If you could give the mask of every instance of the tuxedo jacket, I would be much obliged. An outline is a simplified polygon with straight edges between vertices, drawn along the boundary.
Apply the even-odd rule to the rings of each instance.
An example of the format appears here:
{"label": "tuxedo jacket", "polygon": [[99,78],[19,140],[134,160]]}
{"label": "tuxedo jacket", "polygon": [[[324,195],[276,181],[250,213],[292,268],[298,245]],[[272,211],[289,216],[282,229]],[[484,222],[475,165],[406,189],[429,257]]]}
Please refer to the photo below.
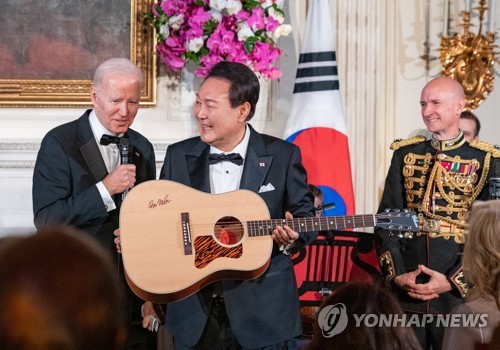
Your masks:
{"label": "tuxedo jacket", "polygon": [[[301,324],[297,286],[292,262],[289,256],[279,251],[278,247],[274,244],[270,266],[261,277],[251,280],[228,280],[222,281],[223,292],[227,314],[236,340],[245,348],[256,348],[285,341],[301,334]],[[258,193],[268,206],[271,218],[284,218],[285,212],[289,211],[296,217],[314,217],[313,196],[307,188],[306,172],[302,164],[300,150],[294,145],[271,136],[260,134],[250,127],[250,137],[240,187]],[[175,181],[205,192],[210,192],[209,167],[207,158],[211,147],[202,141],[198,136],[172,145],[168,147],[160,178]],[[208,316],[212,300],[213,286],[208,286],[197,293],[185,299],[167,305],[166,322],[175,340],[186,346],[195,346],[201,338]],[[260,188],[271,183],[275,190],[259,193]],[[308,242],[315,238],[313,233],[307,233],[302,238]]]}
{"label": "tuxedo jacket", "polygon": [[[118,209],[107,212],[96,185],[108,175],[105,164],[90,126],[89,117],[91,110],[87,110],[80,118],[52,129],[43,139],[38,153],[34,171],[32,194],[33,200],[34,222],[37,229],[56,223],[73,225],[92,235],[115,256],[116,252],[113,232],[118,226]],[[155,157],[152,144],[143,136],[130,128],[126,134],[130,139],[133,149],[130,162],[136,165],[136,184],[148,180],[155,179]]]}

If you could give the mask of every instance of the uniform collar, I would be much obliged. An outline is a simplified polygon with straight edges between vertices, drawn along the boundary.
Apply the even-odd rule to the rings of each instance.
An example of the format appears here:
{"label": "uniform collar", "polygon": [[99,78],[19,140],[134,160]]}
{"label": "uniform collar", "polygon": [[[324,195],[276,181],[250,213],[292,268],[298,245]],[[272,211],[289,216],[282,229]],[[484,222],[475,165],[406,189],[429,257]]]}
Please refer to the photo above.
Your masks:
{"label": "uniform collar", "polygon": [[431,143],[432,147],[439,151],[447,151],[456,149],[462,146],[466,141],[462,131],[460,129],[459,132],[454,138],[443,140],[438,140],[433,136],[432,135]]}

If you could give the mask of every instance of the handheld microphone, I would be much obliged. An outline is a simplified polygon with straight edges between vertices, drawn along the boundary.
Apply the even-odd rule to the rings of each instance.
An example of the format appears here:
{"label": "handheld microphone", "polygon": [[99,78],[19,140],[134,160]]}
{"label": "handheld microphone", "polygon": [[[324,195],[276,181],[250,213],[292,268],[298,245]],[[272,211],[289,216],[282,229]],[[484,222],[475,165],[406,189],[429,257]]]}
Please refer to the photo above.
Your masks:
{"label": "handheld microphone", "polygon": [[130,160],[129,158],[130,150],[130,140],[127,138],[121,137],[118,146],[120,153],[120,164],[129,164]]}
{"label": "handheld microphone", "polygon": [[[130,162],[130,141],[128,138],[122,137],[119,142],[118,146],[120,154],[120,164],[129,164]],[[122,194],[122,200],[124,199],[129,190],[128,187]]]}

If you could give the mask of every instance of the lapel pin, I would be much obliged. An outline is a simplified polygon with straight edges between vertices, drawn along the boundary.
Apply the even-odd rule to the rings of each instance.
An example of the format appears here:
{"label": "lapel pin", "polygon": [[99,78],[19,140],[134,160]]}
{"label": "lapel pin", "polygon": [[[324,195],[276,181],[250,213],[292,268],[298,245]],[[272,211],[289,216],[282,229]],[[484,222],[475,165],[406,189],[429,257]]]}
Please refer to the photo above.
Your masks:
{"label": "lapel pin", "polygon": [[259,163],[259,167],[265,167],[265,163],[261,162]]}

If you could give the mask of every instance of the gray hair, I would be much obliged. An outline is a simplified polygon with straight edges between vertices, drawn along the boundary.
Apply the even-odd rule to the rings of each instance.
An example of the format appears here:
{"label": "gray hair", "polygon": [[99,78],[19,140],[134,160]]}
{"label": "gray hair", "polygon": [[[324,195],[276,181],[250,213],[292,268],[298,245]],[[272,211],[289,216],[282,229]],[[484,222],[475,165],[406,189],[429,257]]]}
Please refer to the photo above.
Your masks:
{"label": "gray hair", "polygon": [[93,80],[93,84],[95,88],[100,88],[102,85],[106,76],[113,74],[121,74],[133,76],[138,76],[142,88],[143,82],[143,75],[140,69],[133,63],[127,58],[112,58],[101,63],[95,72]]}

